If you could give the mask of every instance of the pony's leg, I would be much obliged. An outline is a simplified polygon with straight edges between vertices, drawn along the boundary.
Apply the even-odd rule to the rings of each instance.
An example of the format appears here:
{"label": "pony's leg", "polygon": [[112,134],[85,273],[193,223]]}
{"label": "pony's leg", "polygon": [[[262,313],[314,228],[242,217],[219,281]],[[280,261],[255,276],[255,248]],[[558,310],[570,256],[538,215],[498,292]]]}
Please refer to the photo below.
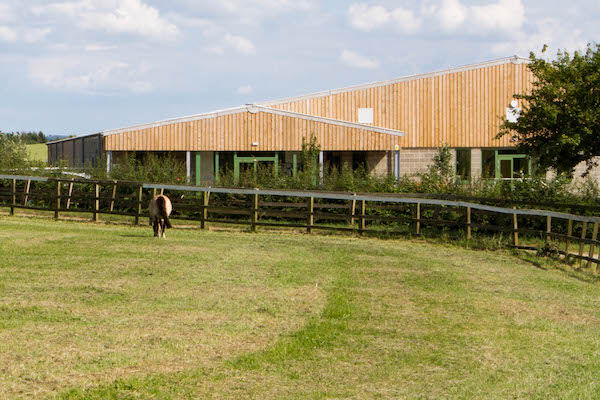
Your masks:
{"label": "pony's leg", "polygon": [[159,237],[159,222],[155,217],[153,220],[153,223],[154,237]]}
{"label": "pony's leg", "polygon": [[166,230],[166,222],[163,220],[161,220],[162,236],[163,239],[166,238],[165,232]]}

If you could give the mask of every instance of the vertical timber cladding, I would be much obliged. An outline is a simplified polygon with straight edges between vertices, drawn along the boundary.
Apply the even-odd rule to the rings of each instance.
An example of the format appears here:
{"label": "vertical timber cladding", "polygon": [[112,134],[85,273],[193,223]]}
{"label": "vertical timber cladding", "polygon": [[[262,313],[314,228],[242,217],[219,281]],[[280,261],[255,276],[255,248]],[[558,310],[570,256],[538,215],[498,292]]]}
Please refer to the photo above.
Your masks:
{"label": "vertical timber cladding", "polygon": [[515,94],[528,92],[532,87],[532,75],[526,62],[513,63],[510,58],[498,63],[462,68],[457,70],[432,74],[421,77],[417,76],[383,83],[344,89],[331,94],[327,93],[314,94],[283,102],[266,104],[271,107],[297,112],[304,111],[312,115],[358,123],[358,108],[374,108],[373,125],[405,132],[405,137],[399,141],[402,148],[428,148],[446,144],[452,147],[502,147],[514,145],[507,136],[495,140],[503,117]]}
{"label": "vertical timber cladding", "polygon": [[[244,109],[239,112],[192,121],[167,124],[154,128],[147,128],[106,135],[104,139],[104,151],[297,151],[301,150],[303,138],[309,139],[313,133],[324,151],[357,151],[364,150],[391,151],[401,138],[393,135],[363,129],[340,126],[324,122],[314,121],[291,116],[279,115],[260,111],[252,114]],[[196,123],[198,128],[193,128]]]}

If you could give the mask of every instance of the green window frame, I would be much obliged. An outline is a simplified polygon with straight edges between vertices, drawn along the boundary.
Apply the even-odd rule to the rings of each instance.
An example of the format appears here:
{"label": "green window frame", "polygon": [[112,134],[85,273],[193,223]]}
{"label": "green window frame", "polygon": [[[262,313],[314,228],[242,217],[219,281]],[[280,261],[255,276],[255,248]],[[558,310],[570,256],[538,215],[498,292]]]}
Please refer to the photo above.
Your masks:
{"label": "green window frame", "polygon": [[[532,172],[532,165],[531,158],[524,154],[500,154],[499,150],[495,150],[495,179],[503,179],[507,180],[530,177]],[[522,175],[518,172],[524,169],[515,168],[516,166],[524,164],[520,161],[523,160],[527,166],[527,170]]]}

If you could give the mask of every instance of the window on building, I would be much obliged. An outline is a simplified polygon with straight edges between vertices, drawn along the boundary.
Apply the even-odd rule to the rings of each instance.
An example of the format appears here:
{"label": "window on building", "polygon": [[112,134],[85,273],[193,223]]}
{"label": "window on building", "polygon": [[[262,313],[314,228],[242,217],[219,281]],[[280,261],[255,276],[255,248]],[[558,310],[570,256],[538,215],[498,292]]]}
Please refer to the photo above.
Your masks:
{"label": "window on building", "polygon": [[373,117],[374,113],[373,112],[373,108],[359,108],[358,111],[358,121],[359,123],[372,124],[374,119]]}
{"label": "window on building", "polygon": [[465,179],[470,179],[471,175],[471,149],[456,149],[456,174],[458,178]]}
{"label": "window on building", "polygon": [[523,154],[517,154],[512,149],[502,150],[482,150],[482,178],[505,179],[512,179],[525,178],[531,176],[531,163],[530,158]]}
{"label": "window on building", "polygon": [[490,179],[495,178],[495,150],[482,150],[482,177]]}

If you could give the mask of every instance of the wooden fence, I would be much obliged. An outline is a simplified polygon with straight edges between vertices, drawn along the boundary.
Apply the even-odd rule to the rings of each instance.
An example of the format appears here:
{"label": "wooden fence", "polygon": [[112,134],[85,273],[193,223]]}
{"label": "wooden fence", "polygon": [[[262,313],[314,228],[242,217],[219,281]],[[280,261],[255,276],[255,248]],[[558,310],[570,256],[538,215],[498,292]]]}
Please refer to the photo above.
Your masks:
{"label": "wooden fence", "polygon": [[[551,211],[499,207],[468,202],[406,196],[395,194],[367,194],[309,191],[219,188],[125,182],[0,175],[0,206],[9,207],[12,215],[18,208],[53,211],[56,219],[63,212],[90,213],[95,222],[101,214],[110,214],[132,216],[135,224],[140,224],[140,218],[147,216],[147,205],[151,197],[159,192],[171,196],[175,212],[172,218],[199,221],[203,230],[210,223],[245,224],[254,232],[259,226],[301,228],[310,233],[315,230],[325,230],[383,234],[406,233],[421,235],[426,229],[434,230],[447,229],[452,232],[461,232],[470,241],[475,233],[501,232],[510,236],[514,248],[537,249],[549,242],[557,244],[555,251],[566,257],[578,259],[580,267],[585,262],[596,271],[600,262],[598,232],[600,217],[576,215]],[[532,238],[540,239],[532,245]]]}

